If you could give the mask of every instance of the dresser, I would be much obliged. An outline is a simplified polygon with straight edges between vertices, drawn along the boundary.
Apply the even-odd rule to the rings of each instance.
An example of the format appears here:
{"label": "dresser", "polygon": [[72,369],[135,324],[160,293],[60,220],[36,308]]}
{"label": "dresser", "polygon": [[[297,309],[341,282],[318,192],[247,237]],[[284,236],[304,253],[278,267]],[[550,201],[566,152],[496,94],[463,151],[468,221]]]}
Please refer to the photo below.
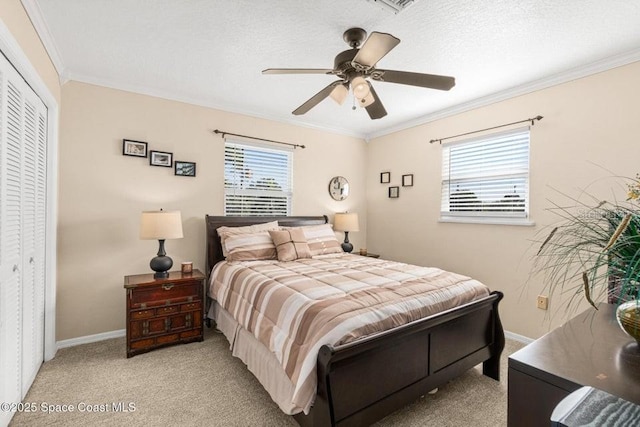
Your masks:
{"label": "dresser", "polygon": [[584,386],[590,386],[636,404],[640,404],[640,350],[637,343],[620,329],[615,318],[616,305],[602,304],[598,306],[599,310],[589,309],[510,356],[508,362],[508,423],[509,427],[549,426],[551,414],[558,403],[569,394]]}
{"label": "dresser", "polygon": [[192,273],[170,272],[167,278],[155,279],[152,273],[126,276],[124,280],[124,287],[126,291],[126,332],[127,358],[132,356],[166,346],[203,340],[204,281],[205,277],[199,270],[194,269]]}

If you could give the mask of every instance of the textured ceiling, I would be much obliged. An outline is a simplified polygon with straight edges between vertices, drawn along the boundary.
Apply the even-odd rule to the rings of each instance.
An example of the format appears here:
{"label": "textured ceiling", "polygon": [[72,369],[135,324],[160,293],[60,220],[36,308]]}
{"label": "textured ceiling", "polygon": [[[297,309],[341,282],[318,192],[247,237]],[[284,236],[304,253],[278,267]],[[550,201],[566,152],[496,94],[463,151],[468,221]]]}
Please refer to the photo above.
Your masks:
{"label": "textured ceiling", "polygon": [[[22,0],[38,6],[60,61],[64,78],[176,99],[232,111],[368,137],[400,128],[461,105],[575,69],[613,56],[640,57],[640,0],[420,0],[396,16],[365,0],[278,0],[272,1],[228,0],[37,0]],[[373,121],[362,108],[352,110],[350,100],[340,107],[328,98],[303,116],[293,116],[290,112],[336,78],[324,75],[261,75],[264,68],[332,68],[334,55],[349,48],[341,37],[345,30],[356,25],[370,31],[388,32],[401,39],[401,43],[378,63],[381,68],[455,76],[457,85],[449,92],[378,82],[374,85],[388,112],[386,117]]]}

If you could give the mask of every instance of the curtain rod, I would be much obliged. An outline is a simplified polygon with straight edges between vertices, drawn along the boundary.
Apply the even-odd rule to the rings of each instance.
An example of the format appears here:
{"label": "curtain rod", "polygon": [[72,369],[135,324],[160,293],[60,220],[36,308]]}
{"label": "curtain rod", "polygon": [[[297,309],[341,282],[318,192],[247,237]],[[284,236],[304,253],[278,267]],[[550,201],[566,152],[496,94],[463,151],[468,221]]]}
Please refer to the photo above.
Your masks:
{"label": "curtain rod", "polygon": [[479,130],[469,132],[448,137],[442,138],[433,139],[428,142],[432,143],[437,142],[442,143],[442,141],[458,137],[495,129],[512,125],[527,122],[531,122],[532,127],[534,125],[536,120],[539,121],[544,117],[539,115],[536,117],[510,123],[496,126]]}
{"label": "curtain rod", "polygon": [[229,135],[236,136],[240,137],[257,140],[283,145],[292,146],[294,149],[299,147],[303,149],[306,149],[305,145],[301,145],[288,143],[277,141],[261,138],[244,135],[227,132],[216,129],[212,132],[216,134],[221,134],[223,139],[225,135]]}

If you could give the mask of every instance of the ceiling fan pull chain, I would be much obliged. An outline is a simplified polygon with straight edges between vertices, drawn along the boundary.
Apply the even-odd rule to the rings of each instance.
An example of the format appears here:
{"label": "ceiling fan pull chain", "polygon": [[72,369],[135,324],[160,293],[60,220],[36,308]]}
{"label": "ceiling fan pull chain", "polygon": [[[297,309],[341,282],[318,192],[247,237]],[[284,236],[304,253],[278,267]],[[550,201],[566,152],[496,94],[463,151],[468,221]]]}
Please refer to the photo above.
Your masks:
{"label": "ceiling fan pull chain", "polygon": [[354,110],[355,112],[356,109],[355,94],[352,94],[352,110]]}

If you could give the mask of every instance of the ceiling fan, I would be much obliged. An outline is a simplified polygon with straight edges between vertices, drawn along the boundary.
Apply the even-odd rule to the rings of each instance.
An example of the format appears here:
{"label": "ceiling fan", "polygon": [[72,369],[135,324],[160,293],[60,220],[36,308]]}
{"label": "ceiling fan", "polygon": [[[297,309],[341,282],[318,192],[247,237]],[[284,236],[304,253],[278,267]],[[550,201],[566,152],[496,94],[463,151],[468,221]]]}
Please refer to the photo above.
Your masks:
{"label": "ceiling fan", "polygon": [[313,69],[271,68],[263,70],[262,74],[319,74],[336,75],[341,79],[331,83],[293,111],[293,115],[303,115],[327,97],[332,97],[339,105],[343,104],[351,88],[359,105],[365,108],[371,119],[380,119],[388,114],[371,84],[367,78],[377,81],[409,85],[441,90],[450,90],[455,84],[454,77],[401,71],[377,69],[376,63],[401,42],[391,34],[376,32],[372,32],[368,39],[366,31],[360,28],[351,28],[344,32],[343,38],[352,48],[342,52],[335,57],[333,69]]}

